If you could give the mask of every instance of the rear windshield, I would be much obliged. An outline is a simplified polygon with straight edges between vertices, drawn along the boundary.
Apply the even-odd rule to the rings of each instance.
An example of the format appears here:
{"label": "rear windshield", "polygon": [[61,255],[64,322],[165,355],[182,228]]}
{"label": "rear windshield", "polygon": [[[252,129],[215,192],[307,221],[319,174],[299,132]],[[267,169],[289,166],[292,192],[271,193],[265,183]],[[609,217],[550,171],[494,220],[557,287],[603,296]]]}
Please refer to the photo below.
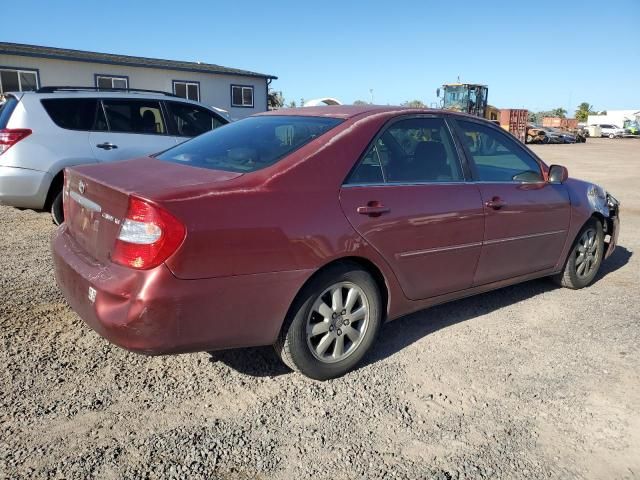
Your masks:
{"label": "rear windshield", "polygon": [[157,158],[162,160],[199,167],[237,172],[252,172],[273,164],[285,156],[308,143],[342,122],[342,120],[331,118],[292,116],[259,116],[245,119],[225,126],[204,134],[159,154]]}
{"label": "rear windshield", "polygon": [[7,128],[8,123],[11,116],[15,108],[19,101],[13,96],[9,96],[6,102],[0,106],[0,129],[4,129]]}

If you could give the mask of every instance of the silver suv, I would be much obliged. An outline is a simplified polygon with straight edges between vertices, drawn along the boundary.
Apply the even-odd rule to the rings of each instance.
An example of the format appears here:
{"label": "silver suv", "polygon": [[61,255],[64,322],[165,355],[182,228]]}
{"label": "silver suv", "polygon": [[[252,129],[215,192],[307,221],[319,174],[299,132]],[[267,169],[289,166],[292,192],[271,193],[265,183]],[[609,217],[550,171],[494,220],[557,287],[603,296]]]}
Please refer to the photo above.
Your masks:
{"label": "silver suv", "polygon": [[195,136],[228,123],[227,119],[209,107],[162,92],[135,90],[109,90],[78,87],[44,87],[35,92],[10,93],[0,108],[0,204],[40,210],[50,210],[56,224],[63,221],[62,197],[63,171],[65,167],[82,164],[115,161],[159,152]]}

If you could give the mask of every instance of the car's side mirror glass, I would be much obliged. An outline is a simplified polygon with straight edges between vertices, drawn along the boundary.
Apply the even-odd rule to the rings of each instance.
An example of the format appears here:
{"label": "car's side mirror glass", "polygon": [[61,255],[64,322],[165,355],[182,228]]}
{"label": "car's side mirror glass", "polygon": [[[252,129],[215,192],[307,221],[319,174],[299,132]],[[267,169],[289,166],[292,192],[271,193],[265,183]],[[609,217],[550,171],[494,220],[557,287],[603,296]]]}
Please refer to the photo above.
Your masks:
{"label": "car's side mirror glass", "polygon": [[552,165],[549,170],[548,181],[553,184],[560,184],[564,182],[568,179],[568,171],[566,167],[559,165]]}

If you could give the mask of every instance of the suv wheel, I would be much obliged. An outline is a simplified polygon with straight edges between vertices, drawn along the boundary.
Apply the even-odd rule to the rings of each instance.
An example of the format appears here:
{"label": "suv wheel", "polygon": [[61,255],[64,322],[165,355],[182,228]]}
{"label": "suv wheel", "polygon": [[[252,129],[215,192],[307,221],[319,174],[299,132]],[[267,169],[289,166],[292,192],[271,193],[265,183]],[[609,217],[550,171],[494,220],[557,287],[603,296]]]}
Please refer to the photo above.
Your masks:
{"label": "suv wheel", "polygon": [[353,263],[333,266],[321,273],[305,288],[292,308],[274,348],[284,363],[291,368],[313,379],[324,380],[341,376],[357,365],[373,344],[382,321],[381,296],[375,281],[369,273]]}
{"label": "suv wheel", "polygon": [[64,221],[63,200],[62,191],[59,191],[55,197],[51,205],[51,209],[50,209],[53,221],[57,225],[61,225]]}

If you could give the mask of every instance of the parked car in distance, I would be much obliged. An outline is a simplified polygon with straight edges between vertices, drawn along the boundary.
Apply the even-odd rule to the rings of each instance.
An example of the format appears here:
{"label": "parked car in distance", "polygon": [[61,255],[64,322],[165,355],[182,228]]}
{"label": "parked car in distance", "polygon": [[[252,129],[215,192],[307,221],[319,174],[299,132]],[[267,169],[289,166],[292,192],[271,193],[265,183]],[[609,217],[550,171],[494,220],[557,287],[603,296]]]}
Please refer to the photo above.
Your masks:
{"label": "parked car in distance", "polygon": [[602,136],[603,137],[615,138],[624,136],[626,132],[624,129],[612,124],[597,124],[594,126],[598,126],[601,128]]}
{"label": "parked car in distance", "polygon": [[[573,144],[578,142],[578,136],[575,134],[558,128],[552,127],[548,127],[545,129],[553,135],[559,136],[560,140],[558,143],[569,143]],[[581,140],[580,143],[584,143]]]}
{"label": "parked car in distance", "polygon": [[200,134],[228,123],[228,120],[210,108],[198,103],[161,92],[73,87],[44,87],[37,91],[9,93],[7,101],[0,112],[0,204],[25,208],[50,210],[56,224],[63,222],[62,194],[63,170],[69,166],[126,159],[159,152]]}
{"label": "parked car in distance", "polygon": [[67,168],[63,195],[67,221],[51,237],[56,280],[67,301],[86,323],[110,341],[129,350],[150,354],[178,353],[272,344],[288,366],[318,380],[336,377],[355,367],[372,345],[382,323],[429,306],[547,275],[568,288],[583,288],[593,281],[603,260],[614,251],[619,228],[618,201],[595,184],[569,178],[565,167],[548,165],[508,133],[489,121],[449,111],[367,106],[320,106],[258,114],[192,139],[155,156],[120,162]]}

